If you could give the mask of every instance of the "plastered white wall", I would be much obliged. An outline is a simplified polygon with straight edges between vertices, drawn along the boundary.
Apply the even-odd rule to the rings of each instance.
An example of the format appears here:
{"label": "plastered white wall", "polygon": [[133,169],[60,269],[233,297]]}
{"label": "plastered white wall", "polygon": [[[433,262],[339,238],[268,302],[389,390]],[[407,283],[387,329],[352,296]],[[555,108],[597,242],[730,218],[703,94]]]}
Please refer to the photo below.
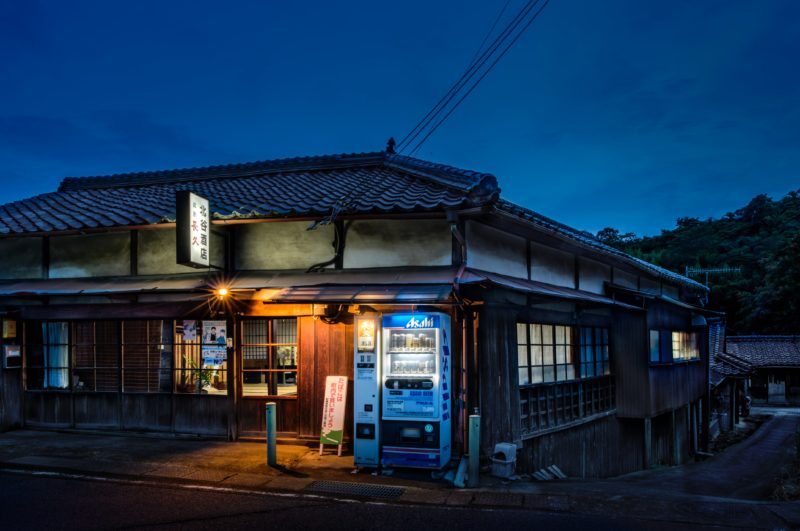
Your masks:
{"label": "plastered white wall", "polygon": [[536,243],[531,243],[531,278],[534,280],[565,287],[575,288],[575,259],[573,254],[562,251]]}
{"label": "plastered white wall", "polygon": [[[176,233],[175,228],[168,228],[138,231],[138,254],[137,267],[139,275],[169,274],[198,272],[200,270],[187,266],[176,264]],[[224,267],[225,250],[224,245],[224,238],[212,230],[210,241],[210,261],[212,265]]]}
{"label": "plastered white wall", "polygon": [[614,283],[617,285],[633,289],[638,289],[638,276],[634,274],[615,268],[614,271]]}
{"label": "plastered white wall", "polygon": [[0,279],[24,279],[41,278],[43,274],[42,261],[42,238],[34,237],[30,238],[0,239]]}
{"label": "plastered white wall", "polygon": [[334,227],[330,225],[321,225],[312,230],[307,230],[311,223],[305,221],[301,222],[272,222],[240,225],[236,227],[236,268],[243,270],[278,270],[307,269],[312,265],[324,262],[333,258],[335,251],[332,245],[334,238]]}
{"label": "plastered white wall", "polygon": [[579,289],[598,294],[605,294],[605,282],[610,282],[611,278],[611,267],[605,264],[590,259],[582,258],[579,261]]}
{"label": "plastered white wall", "polygon": [[348,229],[343,264],[345,268],[357,268],[411,266],[437,266],[450,265],[452,261],[452,237],[448,223],[444,220],[360,220],[352,223]]}
{"label": "plastered white wall", "polygon": [[525,239],[477,222],[470,221],[466,222],[467,261],[469,266],[478,269],[527,279],[527,243]]}
{"label": "plastered white wall", "polygon": [[69,236],[56,236],[50,238],[50,257],[49,278],[72,278],[106,276],[126,276],[130,274],[130,232],[116,232],[104,234],[89,234]]}

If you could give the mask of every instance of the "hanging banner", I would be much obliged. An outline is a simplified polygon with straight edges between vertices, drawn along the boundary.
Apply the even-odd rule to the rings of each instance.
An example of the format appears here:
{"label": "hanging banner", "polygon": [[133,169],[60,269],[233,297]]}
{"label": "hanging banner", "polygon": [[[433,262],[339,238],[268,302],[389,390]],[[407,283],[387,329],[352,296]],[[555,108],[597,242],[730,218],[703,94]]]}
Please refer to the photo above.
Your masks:
{"label": "hanging banner", "polygon": [[210,221],[209,200],[188,191],[177,191],[176,196],[176,263],[197,268],[207,268],[210,264],[209,258],[210,254]]}
{"label": "hanging banner", "polygon": [[320,441],[320,445],[324,444],[341,445],[343,440],[343,431],[345,416],[348,381],[347,376],[327,376],[325,386],[325,395],[322,416],[322,421]]}
{"label": "hanging banner", "polygon": [[224,320],[203,320],[202,348],[203,366],[218,368],[222,363],[226,361],[227,353],[227,348],[226,344],[227,336],[227,322]]}

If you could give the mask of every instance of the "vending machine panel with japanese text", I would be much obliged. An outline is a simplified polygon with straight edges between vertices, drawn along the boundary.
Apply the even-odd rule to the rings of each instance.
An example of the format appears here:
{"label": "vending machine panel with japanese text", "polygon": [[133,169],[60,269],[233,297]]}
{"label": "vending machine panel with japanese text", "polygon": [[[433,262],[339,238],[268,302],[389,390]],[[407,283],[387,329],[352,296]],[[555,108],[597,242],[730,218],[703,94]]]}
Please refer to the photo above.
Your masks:
{"label": "vending machine panel with japanese text", "polygon": [[365,467],[377,467],[380,463],[380,400],[381,392],[380,369],[381,365],[380,352],[380,316],[375,314],[356,315],[354,327],[355,332],[354,353],[354,465]]}
{"label": "vending machine panel with japanese text", "polygon": [[437,313],[421,314],[396,314],[384,315],[382,321],[383,350],[382,401],[382,465],[427,468],[441,468],[449,462],[451,453],[450,368],[451,361],[449,344],[450,320],[448,315]]}

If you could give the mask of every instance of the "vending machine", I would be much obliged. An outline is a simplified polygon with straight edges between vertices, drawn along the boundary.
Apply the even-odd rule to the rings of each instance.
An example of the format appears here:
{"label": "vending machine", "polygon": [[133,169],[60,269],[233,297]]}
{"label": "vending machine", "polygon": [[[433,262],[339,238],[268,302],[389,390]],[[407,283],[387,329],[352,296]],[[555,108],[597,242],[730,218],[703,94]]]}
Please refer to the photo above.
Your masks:
{"label": "vending machine", "polygon": [[354,348],[354,438],[353,449],[355,466],[368,467],[378,467],[380,463],[380,400],[381,392],[380,369],[381,365],[380,348],[380,316],[376,314],[364,314],[355,317],[354,329],[355,333]]}
{"label": "vending machine", "polygon": [[449,462],[451,454],[450,369],[451,362],[449,345],[450,319],[446,314],[430,313],[426,314],[398,314],[384,315],[382,319],[383,352],[382,399],[382,465],[439,469]]}

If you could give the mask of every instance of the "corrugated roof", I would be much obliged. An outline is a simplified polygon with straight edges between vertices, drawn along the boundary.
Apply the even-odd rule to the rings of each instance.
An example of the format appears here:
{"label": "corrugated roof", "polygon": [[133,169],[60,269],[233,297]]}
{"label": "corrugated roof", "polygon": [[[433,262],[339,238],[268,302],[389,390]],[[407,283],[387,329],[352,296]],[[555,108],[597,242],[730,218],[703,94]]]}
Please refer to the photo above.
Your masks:
{"label": "corrugated roof", "polygon": [[67,177],[57,191],[22,200],[0,205],[0,235],[9,236],[157,224],[175,221],[175,192],[188,189],[210,199],[213,220],[297,217],[321,217],[344,214],[373,214],[440,211],[478,206],[490,206],[595,251],[614,256],[658,277],[699,289],[706,287],[690,279],[630,256],[599,241],[591,234],[579,231],[522,207],[499,198],[497,179],[491,174],[471,171],[385,152],[374,152],[280,159],[239,164],[91,177]]}
{"label": "corrugated roof", "polygon": [[761,335],[753,336],[728,336],[726,344],[726,351],[730,354],[747,361],[756,368],[763,367],[800,367],[800,336],[794,335],[789,336]]}

